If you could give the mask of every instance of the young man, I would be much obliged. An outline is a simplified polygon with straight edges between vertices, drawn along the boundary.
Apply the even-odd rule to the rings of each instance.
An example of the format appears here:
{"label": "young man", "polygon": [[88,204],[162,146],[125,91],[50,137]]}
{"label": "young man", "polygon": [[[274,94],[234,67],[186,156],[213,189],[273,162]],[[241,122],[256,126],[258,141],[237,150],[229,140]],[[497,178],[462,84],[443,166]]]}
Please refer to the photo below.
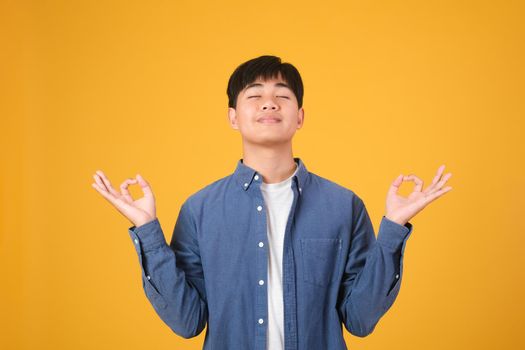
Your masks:
{"label": "young man", "polygon": [[[155,211],[155,201],[151,187],[141,176],[123,181],[118,193],[103,173],[97,170],[93,187],[135,225],[128,230],[139,257],[145,294],[162,320],[177,334],[185,338],[195,337],[208,325],[203,349],[223,350],[252,349],[262,350],[295,349],[346,349],[342,331],[342,323],[351,334],[362,337],[371,333],[380,319],[391,306],[399,293],[403,269],[403,250],[413,227],[408,221],[428,204],[450,190],[450,186],[442,188],[451,174],[442,177],[444,166],[440,167],[431,185],[422,191],[423,182],[415,175],[399,176],[393,181],[387,196],[385,214],[382,218],[376,240],[373,227],[362,199],[352,191],[309,171],[302,159],[293,156],[291,139],[304,122],[303,83],[296,68],[274,56],[262,56],[241,64],[230,77],[227,90],[229,101],[228,117],[232,128],[242,133],[243,157],[238,160],[233,173],[210,184],[193,194],[182,204],[169,246],[166,241]],[[407,199],[396,192],[403,181],[415,181],[416,187]],[[133,201],[127,187],[137,183],[142,187],[144,197]]]}

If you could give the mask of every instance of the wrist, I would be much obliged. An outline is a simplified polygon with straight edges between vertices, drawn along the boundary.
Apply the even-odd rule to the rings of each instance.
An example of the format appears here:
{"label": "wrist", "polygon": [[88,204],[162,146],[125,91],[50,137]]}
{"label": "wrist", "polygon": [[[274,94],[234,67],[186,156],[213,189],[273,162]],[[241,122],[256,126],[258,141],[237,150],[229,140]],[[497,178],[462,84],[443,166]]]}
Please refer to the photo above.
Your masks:
{"label": "wrist", "polygon": [[149,218],[137,221],[138,222],[134,223],[137,228],[141,227],[149,223],[150,223],[156,219],[156,217],[152,218]]}
{"label": "wrist", "polygon": [[384,216],[391,221],[392,221],[400,225],[404,226],[407,222],[407,221],[397,217],[386,214]]}

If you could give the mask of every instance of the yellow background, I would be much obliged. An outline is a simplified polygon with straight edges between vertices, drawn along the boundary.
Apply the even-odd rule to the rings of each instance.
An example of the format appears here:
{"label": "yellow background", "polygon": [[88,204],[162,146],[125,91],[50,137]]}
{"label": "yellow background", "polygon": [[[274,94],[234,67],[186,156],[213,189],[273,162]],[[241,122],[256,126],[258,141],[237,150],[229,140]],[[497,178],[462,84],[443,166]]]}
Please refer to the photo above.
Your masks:
{"label": "yellow background", "polygon": [[[205,185],[233,172],[241,153],[241,137],[227,122],[226,83],[237,64],[263,54],[276,55],[300,69],[305,87],[305,125],[294,137],[294,155],[302,158],[310,171],[350,188],[363,198],[377,231],[388,187],[399,173],[415,173],[429,185],[439,165],[445,163],[452,191],[437,199],[411,220],[415,229],[406,246],[403,285],[395,303],[368,338],[358,338],[344,331],[349,349],[524,349],[524,204],[524,9],[521,1],[325,1],[320,2],[178,1],[2,1],[0,7],[1,224],[0,247],[0,348],[5,349],[201,349],[205,332],[189,341],[171,332],[155,313],[142,291],[138,258],[126,229],[132,225],[91,187],[95,170],[103,169],[115,186],[140,172],[151,184],[157,199],[157,215],[169,240],[182,201]],[[406,183],[401,192],[408,195],[414,183]],[[138,185],[131,192],[140,196]]]}

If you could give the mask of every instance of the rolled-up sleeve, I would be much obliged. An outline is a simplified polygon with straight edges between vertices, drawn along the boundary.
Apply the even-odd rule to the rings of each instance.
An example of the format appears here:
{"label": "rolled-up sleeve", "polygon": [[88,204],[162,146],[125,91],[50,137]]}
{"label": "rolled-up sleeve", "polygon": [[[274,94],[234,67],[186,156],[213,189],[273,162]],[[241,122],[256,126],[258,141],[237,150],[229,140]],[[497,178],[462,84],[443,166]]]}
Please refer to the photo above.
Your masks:
{"label": "rolled-up sleeve", "polygon": [[337,309],[345,328],[352,334],[361,337],[371,334],[379,320],[393,304],[399,292],[403,270],[403,255],[406,243],[412,232],[412,223],[401,225],[383,216],[379,228],[377,239],[369,216],[363,201],[356,195],[354,199],[353,229],[351,233],[351,241],[342,280]]}
{"label": "rolled-up sleeve", "polygon": [[142,283],[146,295],[156,312],[165,323],[177,334],[185,338],[190,338],[198,335],[205,327],[208,317],[208,312],[202,267],[194,222],[188,202],[186,200],[181,207],[175,226],[170,245],[167,244],[158,218],[138,227],[134,226],[130,227],[128,231],[137,252],[142,272]]}

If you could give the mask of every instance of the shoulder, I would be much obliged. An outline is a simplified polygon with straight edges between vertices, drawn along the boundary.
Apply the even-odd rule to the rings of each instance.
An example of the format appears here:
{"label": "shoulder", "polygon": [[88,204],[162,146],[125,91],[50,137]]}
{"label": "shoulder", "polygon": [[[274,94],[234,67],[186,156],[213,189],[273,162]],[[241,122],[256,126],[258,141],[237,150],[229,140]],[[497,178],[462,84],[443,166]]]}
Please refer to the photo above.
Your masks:
{"label": "shoulder", "polygon": [[340,183],[314,173],[310,172],[309,186],[309,192],[313,194],[316,201],[337,211],[340,211],[344,213],[352,213],[352,215],[361,212],[365,205],[360,195],[354,190],[344,186]]}
{"label": "shoulder", "polygon": [[353,201],[362,201],[360,197],[354,190],[344,186],[339,183],[314,173],[310,172],[310,185],[329,195],[338,197],[345,200]]}
{"label": "shoulder", "polygon": [[184,205],[188,205],[193,208],[201,207],[205,203],[209,203],[215,199],[220,197],[224,193],[234,180],[233,178],[233,174],[229,174],[218,179],[212,182],[207,184],[203,187],[198,190],[191,193],[187,198]]}

